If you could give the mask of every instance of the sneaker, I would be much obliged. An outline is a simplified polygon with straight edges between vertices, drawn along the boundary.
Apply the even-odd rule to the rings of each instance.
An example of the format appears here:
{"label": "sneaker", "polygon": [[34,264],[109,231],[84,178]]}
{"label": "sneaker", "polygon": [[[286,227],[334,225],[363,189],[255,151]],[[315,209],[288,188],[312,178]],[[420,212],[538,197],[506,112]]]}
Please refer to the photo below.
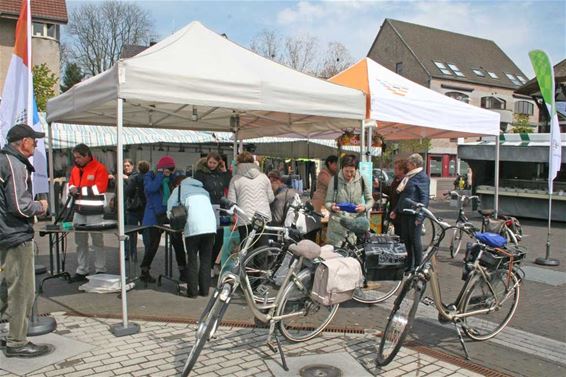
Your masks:
{"label": "sneaker", "polygon": [[77,273],[69,279],[69,283],[85,282],[88,281],[87,276],[86,274],[81,274]]}
{"label": "sneaker", "polygon": [[53,350],[52,346],[47,344],[43,344],[37,345],[31,342],[29,342],[23,346],[17,347],[6,347],[5,352],[5,356],[8,358],[12,357],[27,358],[39,357],[40,356],[45,355]]}

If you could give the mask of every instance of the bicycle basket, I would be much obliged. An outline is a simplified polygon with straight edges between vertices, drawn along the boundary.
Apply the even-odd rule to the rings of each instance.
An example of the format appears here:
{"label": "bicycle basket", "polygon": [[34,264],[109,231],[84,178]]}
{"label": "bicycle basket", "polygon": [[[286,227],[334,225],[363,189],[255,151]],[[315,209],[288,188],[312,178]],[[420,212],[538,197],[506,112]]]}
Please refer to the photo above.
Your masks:
{"label": "bicycle basket", "polygon": [[521,246],[510,245],[504,248],[495,248],[487,247],[476,243],[474,244],[468,244],[466,252],[465,262],[474,262],[482,247],[484,251],[480,257],[479,264],[489,270],[493,270],[503,268],[513,259],[513,263],[517,265],[520,264],[526,255],[526,249]]}
{"label": "bicycle basket", "polygon": [[400,242],[398,236],[382,235],[372,234],[364,245],[366,278],[369,281],[381,281],[402,280],[406,266],[407,252],[404,244]]}

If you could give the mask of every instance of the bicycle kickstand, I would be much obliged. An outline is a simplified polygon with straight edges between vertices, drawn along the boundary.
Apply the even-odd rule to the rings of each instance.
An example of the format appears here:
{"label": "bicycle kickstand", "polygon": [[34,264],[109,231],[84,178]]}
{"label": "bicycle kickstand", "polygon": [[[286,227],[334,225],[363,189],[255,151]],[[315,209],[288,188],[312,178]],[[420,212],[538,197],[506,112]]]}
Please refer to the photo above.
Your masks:
{"label": "bicycle kickstand", "polygon": [[[268,340],[267,344],[270,349],[275,353],[279,353],[281,360],[283,369],[288,372],[289,370],[288,366],[287,365],[285,355],[278,336],[277,337],[277,332],[275,329],[275,325],[273,322],[270,324],[270,328],[268,336]],[[272,345],[271,338],[274,337],[276,342],[277,349]]]}
{"label": "bicycle kickstand", "polygon": [[461,331],[458,326],[458,324],[457,322],[453,322],[457,333],[459,338],[460,344],[462,345],[465,355],[466,360],[470,360],[469,354],[462,335]]}

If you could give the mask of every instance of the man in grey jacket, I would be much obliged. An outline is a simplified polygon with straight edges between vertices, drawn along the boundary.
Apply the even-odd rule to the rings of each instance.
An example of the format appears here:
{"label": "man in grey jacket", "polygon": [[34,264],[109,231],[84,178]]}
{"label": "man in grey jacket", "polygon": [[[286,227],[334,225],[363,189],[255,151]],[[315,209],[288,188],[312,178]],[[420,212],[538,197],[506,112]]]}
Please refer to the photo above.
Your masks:
{"label": "man in grey jacket", "polygon": [[284,225],[288,210],[295,197],[296,191],[287,187],[288,186],[284,183],[278,170],[273,170],[268,173],[268,175],[274,195],[274,200],[270,205],[272,217],[272,220],[271,224],[275,226],[282,226]]}
{"label": "man in grey jacket", "polygon": [[9,323],[9,332],[6,340],[5,357],[20,357],[29,358],[44,355],[53,348],[48,345],[37,345],[27,341],[28,319],[31,313],[35,291],[33,227],[34,216],[44,214],[47,209],[47,200],[33,201],[33,195],[31,174],[35,171],[28,159],[33,156],[38,138],[43,138],[46,134],[34,131],[29,125],[19,124],[12,127],[7,134],[7,144],[0,152],[0,316],[7,316]]}

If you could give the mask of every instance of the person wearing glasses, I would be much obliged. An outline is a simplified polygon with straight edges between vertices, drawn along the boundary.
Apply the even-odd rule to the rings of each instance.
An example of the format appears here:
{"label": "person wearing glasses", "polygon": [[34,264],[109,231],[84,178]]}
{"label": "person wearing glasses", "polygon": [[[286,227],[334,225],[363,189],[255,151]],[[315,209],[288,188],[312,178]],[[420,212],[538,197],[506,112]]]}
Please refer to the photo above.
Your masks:
{"label": "person wearing glasses", "polygon": [[29,159],[34,154],[38,138],[43,138],[46,134],[34,131],[29,125],[17,124],[7,132],[7,144],[0,152],[0,319],[8,318],[9,330],[6,339],[2,340],[5,356],[10,357],[30,358],[45,355],[53,349],[49,344],[38,345],[27,341],[28,319],[31,313],[35,291],[34,242],[34,231],[33,227],[34,217],[46,213],[48,205],[46,200],[33,201],[33,192],[31,174],[35,171]]}

